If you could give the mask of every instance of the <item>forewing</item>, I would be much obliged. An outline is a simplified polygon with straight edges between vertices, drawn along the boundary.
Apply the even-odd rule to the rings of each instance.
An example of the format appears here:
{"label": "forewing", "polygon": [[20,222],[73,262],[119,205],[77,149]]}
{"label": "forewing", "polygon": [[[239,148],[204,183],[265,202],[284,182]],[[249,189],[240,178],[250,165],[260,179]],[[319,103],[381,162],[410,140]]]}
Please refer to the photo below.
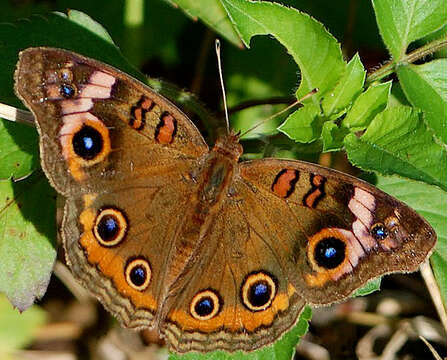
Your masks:
{"label": "forewing", "polygon": [[49,179],[59,192],[67,196],[81,192],[101,192],[114,182],[156,175],[162,168],[175,168],[185,160],[199,157],[209,149],[194,124],[174,105],[138,81],[110,66],[65,50],[49,48],[31,48],[21,52],[15,76],[17,94],[34,115],[39,133],[42,164]]}
{"label": "forewing", "polygon": [[251,161],[240,164],[240,179],[251,193],[252,200],[250,206],[255,216],[267,219],[264,229],[265,237],[272,240],[272,246],[278,250],[278,256],[282,259],[287,259],[288,275],[299,294],[309,302],[316,304],[325,304],[344,299],[369,280],[390,272],[414,272],[432,251],[436,242],[436,234],[430,225],[411,208],[387,194],[367,183],[345,174],[316,165],[298,161],[270,159]]}

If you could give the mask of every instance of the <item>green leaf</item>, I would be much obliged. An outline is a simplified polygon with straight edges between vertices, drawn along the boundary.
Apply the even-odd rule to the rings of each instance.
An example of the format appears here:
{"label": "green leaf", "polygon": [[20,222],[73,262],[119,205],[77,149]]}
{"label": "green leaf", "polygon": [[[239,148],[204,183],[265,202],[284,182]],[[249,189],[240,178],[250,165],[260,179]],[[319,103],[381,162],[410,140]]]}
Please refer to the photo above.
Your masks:
{"label": "green leaf", "polygon": [[323,152],[338,151],[342,149],[345,136],[349,133],[348,129],[342,127],[338,127],[333,121],[326,121],[323,125],[322,132],[323,148]]}
{"label": "green leaf", "polygon": [[[75,10],[68,10],[68,19],[77,24],[83,27],[94,34],[113,45],[114,45],[113,40],[105,28],[99,23],[94,20],[89,16],[81,11]],[[63,17],[66,17],[66,15],[62,13],[56,13]]]}
{"label": "green leaf", "polygon": [[[433,33],[432,33],[423,39],[420,40],[424,42],[425,43],[427,43],[439,40],[447,37],[447,26],[443,26],[442,28],[437,31]],[[444,46],[437,50],[433,55],[434,58],[446,58],[447,56],[447,48]]]}
{"label": "green leaf", "polygon": [[297,94],[299,98],[315,88],[319,88],[319,92],[311,98],[314,104],[318,104],[321,97],[334,87],[344,72],[346,65],[343,60],[339,44],[331,34],[318,22],[309,16],[298,11],[275,3],[267,2],[240,0],[221,0],[237,30],[243,42],[249,47],[251,36],[271,34],[286,48],[300,68],[302,79]]}
{"label": "green leaf", "polygon": [[385,43],[395,61],[399,61],[405,55],[407,48],[410,43],[423,37],[441,28],[447,21],[447,2],[444,0],[372,0],[380,32]]}
{"label": "green leaf", "polygon": [[363,136],[358,138],[353,134],[349,134],[345,139],[345,146],[349,160],[358,167],[367,170],[373,170],[385,175],[398,174],[413,179],[440,186],[447,190],[447,152],[444,146],[438,144],[435,140],[432,133],[425,124],[422,118],[422,114],[413,108],[402,106],[396,106],[388,109],[377,115]]}
{"label": "green leaf", "polygon": [[6,180],[0,181],[0,259],[0,292],[4,292],[15,307],[22,311],[32,305],[35,299],[43,296],[47,288],[56,254],[53,242],[56,236],[55,211],[55,195],[42,172],[38,171],[25,180],[17,182]]}
{"label": "green leaf", "polygon": [[342,126],[351,129],[351,131],[357,131],[365,129],[370,123],[376,115],[385,109],[389,97],[392,81],[380,84],[371,86],[357,98],[352,107],[342,122]]}
{"label": "green leaf", "polygon": [[373,279],[366,283],[366,285],[359,289],[355,291],[354,296],[353,294],[354,297],[361,296],[365,296],[380,290],[381,280],[381,276],[377,278]]}
{"label": "green leaf", "polygon": [[447,59],[440,59],[421,65],[410,65],[398,67],[397,73],[403,90],[412,105],[423,110],[425,115],[425,119],[428,125],[435,133],[435,135],[445,143],[447,143]]}
{"label": "green leaf", "polygon": [[224,8],[219,0],[164,0],[170,3],[181,8],[186,14],[195,20],[198,18],[202,20],[206,25],[213,29],[235,45],[242,48],[242,43],[232,25],[226,13]]}
{"label": "green leaf", "polygon": [[28,176],[31,172],[39,167],[38,156],[38,140],[37,133],[35,129],[24,125],[20,125],[3,120],[0,120],[0,180],[13,178],[18,179]]}
{"label": "green leaf", "polygon": [[[253,41],[253,47],[246,51],[241,51],[232,47],[227,47],[223,49],[225,56],[225,67],[226,87],[230,90],[227,95],[227,101],[230,108],[244,102],[259,99],[265,100],[274,97],[290,97],[291,89],[296,87],[296,65],[292,58],[286,54],[282,45],[267,37],[256,37]],[[232,127],[243,132],[261,120],[267,118],[283,109],[285,105],[266,105],[262,106],[254,106],[232,114],[230,118]],[[279,116],[259,127],[253,132],[246,134],[252,137],[260,134],[269,134],[275,132],[278,125],[285,120],[285,116]],[[262,66],[253,66],[253,64],[262,64]]]}
{"label": "green leaf", "polygon": [[8,356],[12,356],[16,351],[25,347],[31,343],[34,337],[36,330],[45,323],[46,319],[45,312],[37,306],[33,306],[25,312],[21,313],[12,307],[11,305],[4,296],[0,296],[0,358],[5,360]]}
{"label": "green leaf", "polygon": [[339,117],[350,105],[357,96],[361,93],[366,75],[366,72],[357,53],[348,64],[345,73],[336,86],[322,101],[322,107],[325,115],[334,119]]}
{"label": "green leaf", "polygon": [[447,215],[446,211],[447,207],[447,193],[438,187],[419,182],[401,178],[396,176],[390,177],[385,177],[379,176],[377,186],[382,190],[394,196],[409,205],[427,220],[433,227],[438,237],[438,241],[435,252],[431,258],[432,265],[445,305],[447,305]]}
{"label": "green leaf", "polygon": [[402,89],[401,84],[400,82],[394,82],[392,85],[391,92],[390,97],[389,95],[387,107],[402,106],[402,105],[407,106],[411,106],[411,105]]}
{"label": "green leaf", "polygon": [[290,115],[282,125],[277,129],[288,136],[295,141],[303,143],[309,143],[319,138],[321,134],[322,124],[322,120],[318,117],[319,113],[319,108],[312,104],[307,104]]}
{"label": "green leaf", "polygon": [[247,353],[240,351],[233,353],[218,351],[206,354],[190,353],[184,355],[170,354],[169,360],[291,360],[295,352],[295,348],[300,338],[308,331],[308,323],[312,315],[311,307],[306,306],[301,314],[297,323],[293,328],[272,345],[253,352]]}

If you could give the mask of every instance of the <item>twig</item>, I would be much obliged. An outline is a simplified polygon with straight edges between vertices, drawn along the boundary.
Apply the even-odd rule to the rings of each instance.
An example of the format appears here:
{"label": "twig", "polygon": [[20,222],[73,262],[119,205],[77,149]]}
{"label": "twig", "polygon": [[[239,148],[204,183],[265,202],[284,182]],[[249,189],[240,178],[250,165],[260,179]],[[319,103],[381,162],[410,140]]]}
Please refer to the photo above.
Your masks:
{"label": "twig", "polygon": [[354,324],[363,326],[367,326],[372,327],[383,324],[391,324],[393,320],[384,316],[374,313],[373,313],[355,311],[350,313],[346,317],[347,321]]}
{"label": "twig", "polygon": [[76,360],[76,355],[67,351],[52,351],[30,350],[21,350],[16,353],[17,357],[24,360],[39,360],[43,359],[50,360]]}
{"label": "twig", "polygon": [[373,349],[375,343],[378,338],[382,338],[390,336],[391,331],[391,326],[388,324],[381,324],[376,326],[367,332],[358,342],[356,348],[356,354],[359,360],[370,360],[379,358]]}
{"label": "twig", "polygon": [[424,342],[431,352],[436,360],[442,360],[441,356],[437,353],[433,346],[422,336],[419,336],[420,339]]}
{"label": "twig", "polygon": [[56,262],[53,269],[54,273],[65,286],[67,287],[80,303],[84,303],[92,301],[92,297],[89,294],[73,277],[73,276],[67,267],[59,261]]}
{"label": "twig", "polygon": [[441,322],[445,330],[447,331],[447,315],[446,310],[444,306],[439,288],[434,277],[434,275],[428,260],[420,265],[420,271],[428,289],[436,309]]}
{"label": "twig", "polygon": [[381,360],[391,360],[395,359],[398,352],[405,344],[411,337],[411,334],[414,333],[410,323],[406,321],[403,321],[397,330],[392,336],[387,343],[383,351],[381,356]]}
{"label": "twig", "polygon": [[51,323],[39,328],[35,335],[35,341],[45,342],[58,341],[72,341],[80,338],[82,333],[82,329],[80,325],[72,322],[64,321],[66,322]]}
{"label": "twig", "polygon": [[31,112],[15,108],[15,107],[0,103],[0,117],[6,120],[7,120],[28,125],[34,127],[35,125],[34,121],[34,117],[31,113]]}
{"label": "twig", "polygon": [[301,338],[296,350],[298,354],[302,355],[305,358],[311,360],[330,360],[330,355],[329,351],[322,346],[318,344],[302,339]]}
{"label": "twig", "polygon": [[366,83],[368,85],[385,77],[393,73],[396,67],[400,64],[413,63],[416,61],[434,53],[442,49],[447,46],[447,37],[443,37],[443,38],[433,41],[415,50],[404,56],[396,61],[389,62],[383,66],[376,70],[371,73],[367,76]]}

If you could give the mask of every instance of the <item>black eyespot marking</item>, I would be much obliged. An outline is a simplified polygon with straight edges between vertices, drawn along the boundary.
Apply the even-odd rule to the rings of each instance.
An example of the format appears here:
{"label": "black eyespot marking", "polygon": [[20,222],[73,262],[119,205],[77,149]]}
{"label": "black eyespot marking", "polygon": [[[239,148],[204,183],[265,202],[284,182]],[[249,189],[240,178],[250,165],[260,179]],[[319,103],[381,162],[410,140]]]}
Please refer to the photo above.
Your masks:
{"label": "black eyespot marking", "polygon": [[265,310],[271,306],[273,300],[276,295],[277,287],[276,279],[271,275],[265,272],[261,271],[260,272],[250,273],[245,279],[241,288],[241,296],[244,306],[251,311],[256,312]]}
{"label": "black eyespot marking", "polygon": [[130,272],[130,279],[132,283],[136,286],[140,286],[144,284],[147,275],[144,267],[140,266],[136,266],[132,268]]}
{"label": "black eyespot marking", "polygon": [[67,99],[74,97],[74,96],[76,93],[75,87],[69,84],[62,84],[60,87],[60,95]]}
{"label": "black eyespot marking", "polygon": [[117,235],[119,231],[119,225],[117,219],[112,215],[108,215],[103,217],[98,225],[98,233],[104,241],[112,241]]}
{"label": "black eyespot marking", "polygon": [[373,225],[370,231],[373,237],[377,240],[383,240],[388,237],[388,231],[386,227],[382,224],[380,223],[376,223],[378,224]]}
{"label": "black eyespot marking", "polygon": [[314,258],[317,264],[321,267],[327,269],[332,269],[336,268],[344,261],[346,254],[346,244],[341,240],[335,237],[328,237],[320,240],[316,245],[314,249]]}
{"label": "black eyespot marking", "polygon": [[194,308],[196,313],[200,316],[202,317],[207,316],[213,312],[214,308],[214,302],[211,297],[205,297],[196,303],[196,304]]}
{"label": "black eyespot marking", "polygon": [[85,160],[92,160],[102,152],[104,143],[102,136],[100,132],[96,129],[88,125],[84,125],[77,133],[75,133],[72,139],[73,149],[76,154],[80,157]]}
{"label": "black eyespot marking", "polygon": [[149,262],[143,258],[135,258],[127,262],[125,270],[125,277],[128,284],[134,289],[140,291],[144,291],[148,286],[150,282],[151,278],[151,270]]}
{"label": "black eyespot marking", "polygon": [[111,247],[117,245],[123,241],[127,231],[128,223],[123,211],[112,207],[101,209],[95,221],[95,225],[93,230],[95,237],[102,246]]}
{"label": "black eyespot marking", "polygon": [[216,316],[222,307],[222,301],[216,291],[210,289],[201,291],[195,295],[191,302],[190,307],[190,312],[193,317],[198,320],[208,320]]}
{"label": "black eyespot marking", "polygon": [[252,285],[249,289],[248,295],[248,299],[251,304],[256,307],[260,307],[263,306],[268,303],[268,302],[270,298],[272,289],[266,281],[260,280],[260,281]]}

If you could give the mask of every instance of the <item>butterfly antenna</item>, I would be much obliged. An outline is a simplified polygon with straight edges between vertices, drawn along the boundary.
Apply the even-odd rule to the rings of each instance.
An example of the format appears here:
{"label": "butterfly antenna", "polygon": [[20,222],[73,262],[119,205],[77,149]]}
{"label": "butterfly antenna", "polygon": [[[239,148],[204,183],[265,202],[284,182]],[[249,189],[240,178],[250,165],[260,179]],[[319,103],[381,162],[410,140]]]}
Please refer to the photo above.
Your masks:
{"label": "butterfly antenna", "polygon": [[221,60],[221,47],[220,40],[216,38],[215,45],[215,51],[216,51],[218,67],[223,98],[225,114],[227,130],[228,135],[230,133],[230,129],[228,111],[226,99],[226,94],[224,84],[222,69]]}
{"label": "butterfly antenna", "polygon": [[309,93],[305,95],[300,99],[297,100],[282,110],[261,121],[241,134],[240,137],[244,136],[248,133],[274,118],[280,115],[294,107],[300,104],[305,100],[312,96],[316,93],[318,92],[318,88],[314,88],[314,89],[309,92]]}

